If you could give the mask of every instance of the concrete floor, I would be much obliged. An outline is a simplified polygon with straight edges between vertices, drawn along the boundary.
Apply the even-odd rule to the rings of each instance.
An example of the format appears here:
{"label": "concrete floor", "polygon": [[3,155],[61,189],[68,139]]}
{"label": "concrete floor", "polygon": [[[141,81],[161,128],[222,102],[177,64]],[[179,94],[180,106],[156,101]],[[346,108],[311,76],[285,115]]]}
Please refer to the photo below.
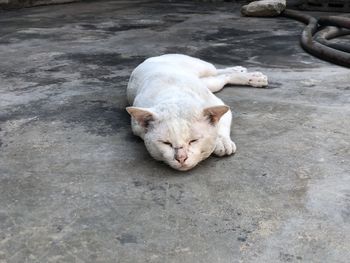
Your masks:
{"label": "concrete floor", "polygon": [[[93,262],[143,263],[148,262],[214,263],[231,262],[350,262],[350,70],[317,60],[306,53],[297,45],[303,24],[283,18],[241,18],[238,3],[207,4],[178,2],[138,1],[100,1],[0,12],[0,262]],[[238,147],[237,155],[225,158],[210,158],[188,173],[177,172],[150,158],[141,141],[131,134],[128,114],[123,110],[126,105],[125,92],[128,77],[132,69],[147,57],[171,52],[184,53],[202,58],[221,66],[240,65],[266,73],[270,79],[270,89],[258,89],[242,87],[228,87],[218,94],[234,111],[232,135]]]}

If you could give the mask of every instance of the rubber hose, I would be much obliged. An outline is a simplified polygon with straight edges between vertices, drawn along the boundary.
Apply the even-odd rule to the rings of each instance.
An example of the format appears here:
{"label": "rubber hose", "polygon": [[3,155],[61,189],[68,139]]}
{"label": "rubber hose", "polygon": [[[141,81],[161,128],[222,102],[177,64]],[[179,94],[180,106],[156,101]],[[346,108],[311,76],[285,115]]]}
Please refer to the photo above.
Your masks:
{"label": "rubber hose", "polygon": [[314,39],[318,42],[329,47],[336,49],[341,51],[350,53],[350,45],[347,45],[339,43],[334,43],[330,41],[331,39],[350,34],[350,30],[338,28],[333,26],[328,26],[320,30],[314,35]]}
{"label": "rubber hose", "polygon": [[318,19],[318,23],[321,25],[328,26],[332,26],[343,27],[349,29],[350,29],[350,18],[346,17],[334,16],[324,16],[326,17],[321,17]]}
{"label": "rubber hose", "polygon": [[[292,18],[307,24],[302,33],[300,41],[302,48],[311,54],[321,59],[340,65],[350,68],[350,53],[344,52],[322,44],[314,40],[313,36],[317,32],[318,28],[318,20],[310,15],[304,14],[294,10],[286,9],[281,15],[285,17]],[[348,18],[345,18],[345,23],[341,17],[332,17],[330,22],[339,23],[347,26]],[[328,23],[329,19],[323,18],[322,23]]]}

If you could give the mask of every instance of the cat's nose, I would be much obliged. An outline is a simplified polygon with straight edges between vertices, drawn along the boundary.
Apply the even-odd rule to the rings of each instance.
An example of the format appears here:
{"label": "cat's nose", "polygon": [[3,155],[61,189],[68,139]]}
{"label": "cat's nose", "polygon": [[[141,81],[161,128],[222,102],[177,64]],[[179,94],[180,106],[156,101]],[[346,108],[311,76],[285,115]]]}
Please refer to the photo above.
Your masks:
{"label": "cat's nose", "polygon": [[175,156],[175,158],[180,164],[184,164],[188,157],[186,156]]}
{"label": "cat's nose", "polygon": [[181,164],[182,164],[186,161],[188,157],[186,151],[182,148],[179,148],[175,149],[175,154],[174,158]]}

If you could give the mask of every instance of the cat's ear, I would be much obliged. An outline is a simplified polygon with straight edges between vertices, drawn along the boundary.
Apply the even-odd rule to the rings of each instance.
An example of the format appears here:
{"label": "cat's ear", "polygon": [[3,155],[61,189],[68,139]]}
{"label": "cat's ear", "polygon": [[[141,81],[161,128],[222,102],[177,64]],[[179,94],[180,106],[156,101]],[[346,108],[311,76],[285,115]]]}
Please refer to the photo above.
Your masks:
{"label": "cat's ear", "polygon": [[126,111],[143,127],[147,128],[150,122],[155,120],[155,115],[149,109],[137,107],[126,107]]}
{"label": "cat's ear", "polygon": [[230,109],[228,106],[224,105],[219,105],[221,106],[215,106],[207,108],[206,107],[203,111],[204,116],[208,119],[210,123],[214,125],[218,123],[221,117]]}

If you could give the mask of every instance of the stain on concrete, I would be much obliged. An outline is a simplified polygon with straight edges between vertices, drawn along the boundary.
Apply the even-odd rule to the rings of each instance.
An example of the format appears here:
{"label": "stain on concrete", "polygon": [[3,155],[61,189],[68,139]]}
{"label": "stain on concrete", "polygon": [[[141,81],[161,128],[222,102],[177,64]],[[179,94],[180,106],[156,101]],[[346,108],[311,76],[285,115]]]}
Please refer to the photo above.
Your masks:
{"label": "stain on concrete", "polygon": [[[268,36],[249,38],[242,40],[245,44],[243,48],[240,40],[228,40],[223,37],[222,40],[218,39],[219,35],[218,34],[215,40],[224,43],[221,45],[215,45],[204,48],[198,51],[195,55],[205,60],[212,61],[219,64],[238,65],[267,67],[290,68],[305,68],[316,67],[316,65],[304,62],[309,55],[305,54],[303,50],[299,47],[298,43],[299,35],[288,35]],[[259,52],[264,49],[263,53]],[[275,43],[272,46],[271,43]]]}
{"label": "stain on concrete", "polygon": [[124,67],[136,67],[137,65],[145,60],[145,57],[135,56],[126,56],[119,53],[113,52],[107,52],[109,53],[103,52],[105,53],[71,53],[56,57],[57,60],[71,60],[78,63],[83,64],[91,64],[101,66],[110,66],[114,67],[120,65]]}
{"label": "stain on concrete", "polygon": [[233,41],[239,37],[243,36],[261,34],[267,31],[257,31],[245,30],[233,28],[220,28],[214,33],[205,35],[204,38],[205,41],[213,41],[218,42],[223,41],[227,42],[228,41]]}
{"label": "stain on concrete", "polygon": [[76,105],[76,107],[67,109],[58,109],[61,115],[61,119],[66,121],[68,123],[73,123],[80,126],[83,126],[87,132],[88,132],[102,136],[111,135],[115,135],[121,129],[125,129],[130,128],[130,117],[123,107],[122,109],[116,107],[110,106],[103,101],[97,101],[84,101]]}
{"label": "stain on concrete", "polygon": [[[34,120],[49,121],[61,121],[73,126],[78,126],[83,127],[85,131],[94,134],[101,136],[114,135],[122,129],[126,129],[130,128],[130,117],[124,108],[119,108],[110,105],[105,101],[96,100],[84,101],[77,101],[71,105],[55,106],[57,107],[46,108],[47,100],[37,102],[13,112],[0,114],[0,122],[7,122],[11,120],[26,118],[37,118]],[[29,121],[24,125],[29,125]]]}
{"label": "stain on concrete", "polygon": [[162,14],[156,19],[146,19],[140,20],[126,19],[122,19],[117,22],[119,23],[110,23],[115,25],[103,24],[81,24],[79,25],[82,29],[87,30],[92,30],[97,31],[95,30],[103,31],[109,33],[114,33],[132,30],[150,29],[149,30],[161,32],[174,25],[183,22],[188,18],[186,17],[171,15],[166,15]]}
{"label": "stain on concrete", "polygon": [[350,86],[345,85],[343,86],[337,86],[336,89],[347,91],[349,91],[350,90]]}
{"label": "stain on concrete", "polygon": [[128,234],[123,234],[119,237],[117,237],[117,239],[122,245],[129,244],[137,244],[137,239],[134,235]]}
{"label": "stain on concrete", "polygon": [[79,25],[82,29],[89,30],[95,30],[99,28],[96,26],[97,25],[92,24],[79,24]]}
{"label": "stain on concrete", "polygon": [[43,180],[37,176],[30,175],[25,177],[20,177],[16,176],[3,178],[0,179],[0,188],[2,195],[1,203],[3,207],[7,203],[8,205],[15,204],[20,204],[23,206],[23,210],[19,213],[31,212],[37,210],[42,204],[46,204],[51,201],[51,196],[47,195],[51,188],[49,184],[47,184],[45,179]]}

